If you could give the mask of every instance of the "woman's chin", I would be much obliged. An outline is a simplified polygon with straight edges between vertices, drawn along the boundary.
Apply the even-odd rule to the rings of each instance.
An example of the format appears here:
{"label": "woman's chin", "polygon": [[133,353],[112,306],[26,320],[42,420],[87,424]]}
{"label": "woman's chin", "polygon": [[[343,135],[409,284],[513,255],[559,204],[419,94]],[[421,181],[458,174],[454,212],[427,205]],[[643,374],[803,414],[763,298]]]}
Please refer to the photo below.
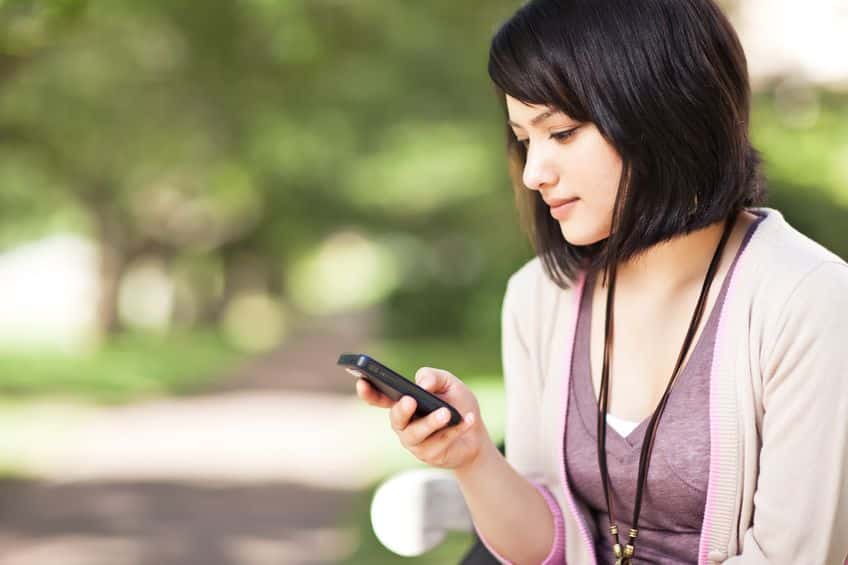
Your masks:
{"label": "woman's chin", "polygon": [[593,244],[605,239],[607,235],[598,234],[596,230],[582,230],[571,221],[559,221],[560,229],[564,238],[570,245],[577,246],[584,246]]}

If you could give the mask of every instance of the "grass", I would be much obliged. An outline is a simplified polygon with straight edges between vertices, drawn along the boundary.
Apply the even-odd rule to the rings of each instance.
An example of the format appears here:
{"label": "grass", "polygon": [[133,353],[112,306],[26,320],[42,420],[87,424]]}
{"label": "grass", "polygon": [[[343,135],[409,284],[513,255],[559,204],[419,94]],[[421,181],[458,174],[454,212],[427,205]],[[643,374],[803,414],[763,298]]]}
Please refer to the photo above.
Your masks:
{"label": "grass", "polygon": [[118,336],[93,353],[76,355],[58,353],[7,351],[0,352],[0,395],[19,398],[52,396],[78,397],[99,402],[126,402],[150,397],[188,393],[200,389],[226,373],[242,356],[229,346],[223,338],[213,331],[197,331],[163,336],[136,333]]}
{"label": "grass", "polygon": [[[121,403],[168,395],[179,395],[201,390],[226,374],[244,357],[214,330],[196,330],[163,336],[141,333],[130,333],[117,336],[92,353],[66,354],[60,352],[0,350],[0,394],[8,399],[22,400],[45,397],[72,397],[100,403]],[[467,383],[500,382],[500,361],[498,344],[488,344],[478,340],[455,341],[442,339],[415,338],[402,340],[380,339],[367,346],[366,351],[413,380],[417,367],[430,366],[447,369]]]}

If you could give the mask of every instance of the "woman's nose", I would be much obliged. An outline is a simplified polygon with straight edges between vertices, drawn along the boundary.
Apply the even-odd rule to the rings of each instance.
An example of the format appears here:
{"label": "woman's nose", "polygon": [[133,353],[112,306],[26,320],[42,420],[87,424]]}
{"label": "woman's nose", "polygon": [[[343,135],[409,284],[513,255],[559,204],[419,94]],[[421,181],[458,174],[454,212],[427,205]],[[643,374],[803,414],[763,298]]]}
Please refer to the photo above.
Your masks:
{"label": "woman's nose", "polygon": [[528,150],[522,179],[525,186],[530,189],[535,190],[539,190],[556,185],[557,179],[554,169],[550,160],[539,153]]}

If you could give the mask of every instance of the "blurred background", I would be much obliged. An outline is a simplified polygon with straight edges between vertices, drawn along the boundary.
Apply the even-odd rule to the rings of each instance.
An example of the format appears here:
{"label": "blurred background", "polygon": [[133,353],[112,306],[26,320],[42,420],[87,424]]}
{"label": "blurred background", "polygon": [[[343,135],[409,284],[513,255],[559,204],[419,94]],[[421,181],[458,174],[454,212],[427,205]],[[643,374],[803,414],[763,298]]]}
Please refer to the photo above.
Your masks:
{"label": "blurred background", "polygon": [[[350,376],[334,365],[341,351],[368,351],[410,378],[420,365],[447,368],[475,389],[494,440],[503,438],[499,335],[500,304],[508,275],[533,256],[517,224],[507,173],[501,114],[486,74],[488,42],[498,25],[520,5],[516,0],[397,2],[386,0],[111,0],[0,0],[0,565],[105,564],[453,563],[467,550],[471,536],[452,533],[441,547],[416,559],[397,557],[381,546],[370,528],[368,508],[376,485],[398,470],[424,467],[395,440],[386,412],[358,402]],[[745,45],[755,92],[752,137],[765,158],[771,201],[795,227],[845,258],[848,254],[848,6],[840,0],[808,1],[742,0],[724,3]]]}

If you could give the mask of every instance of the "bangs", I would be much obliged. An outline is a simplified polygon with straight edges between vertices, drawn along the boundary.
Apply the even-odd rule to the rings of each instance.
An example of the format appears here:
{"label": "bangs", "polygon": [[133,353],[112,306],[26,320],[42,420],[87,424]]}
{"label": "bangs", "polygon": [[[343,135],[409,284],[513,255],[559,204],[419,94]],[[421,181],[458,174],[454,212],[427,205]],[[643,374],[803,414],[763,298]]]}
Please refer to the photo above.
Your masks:
{"label": "bangs", "polygon": [[[488,74],[502,100],[506,94],[528,105],[545,105],[562,111],[577,121],[586,121],[590,119],[588,106],[578,93],[585,92],[579,77],[584,76],[577,68],[577,59],[570,50],[571,43],[560,25],[556,24],[545,30],[533,29],[541,21],[557,22],[563,15],[546,13],[545,6],[524,5],[506,24],[501,27],[492,39],[489,53]],[[560,43],[560,48],[556,62],[542,43],[541,36]]]}

